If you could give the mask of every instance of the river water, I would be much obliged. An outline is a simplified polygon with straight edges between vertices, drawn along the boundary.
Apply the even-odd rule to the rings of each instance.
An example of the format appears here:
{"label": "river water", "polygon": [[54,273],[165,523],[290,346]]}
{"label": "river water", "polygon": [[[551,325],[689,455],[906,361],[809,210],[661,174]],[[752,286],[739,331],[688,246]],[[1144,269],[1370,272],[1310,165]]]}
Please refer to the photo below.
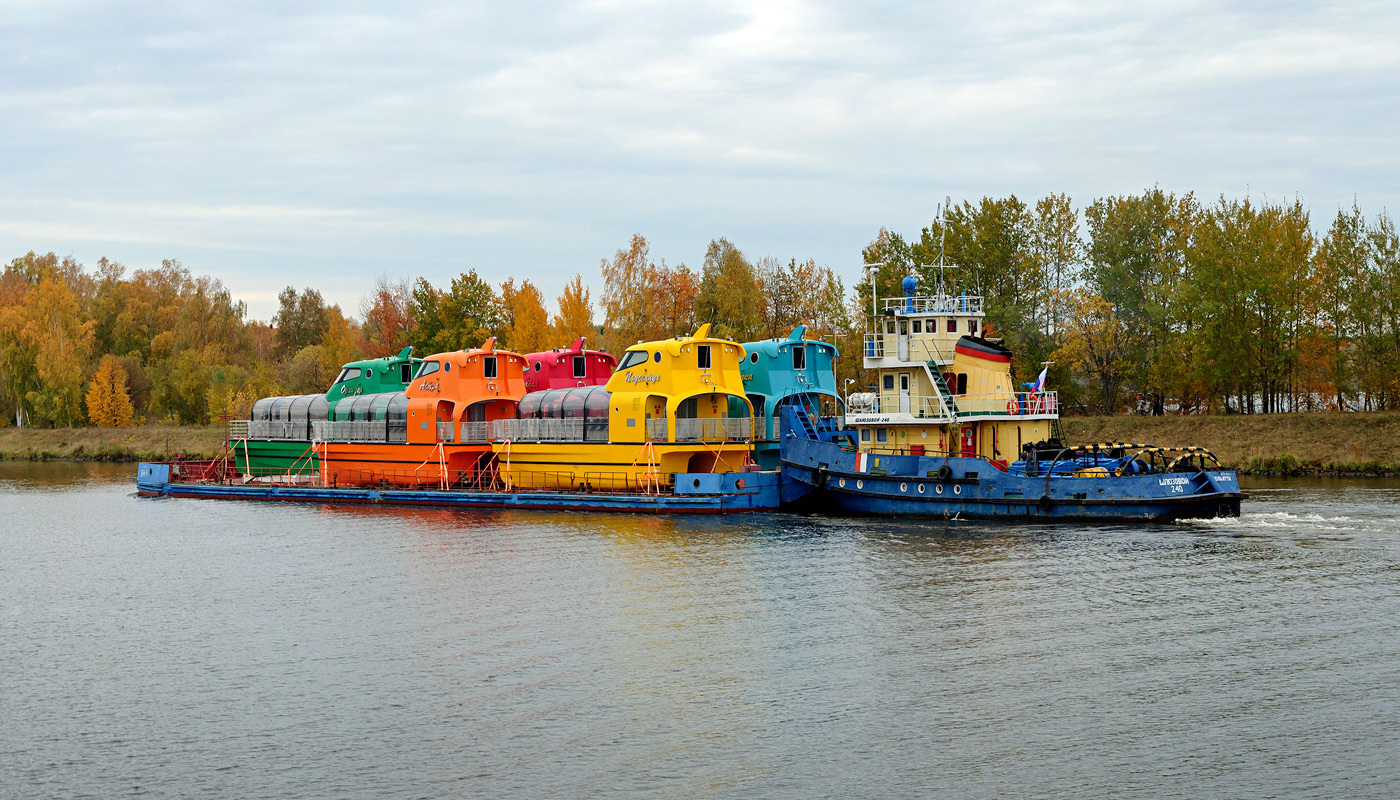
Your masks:
{"label": "river water", "polygon": [[134,498],[133,465],[0,463],[0,796],[7,798],[149,797],[410,798],[439,797],[1396,797],[1400,787],[1400,481],[1253,481],[1242,519],[1191,524],[1090,527],[930,523],[770,515],[709,519],[549,513],[471,513]]}

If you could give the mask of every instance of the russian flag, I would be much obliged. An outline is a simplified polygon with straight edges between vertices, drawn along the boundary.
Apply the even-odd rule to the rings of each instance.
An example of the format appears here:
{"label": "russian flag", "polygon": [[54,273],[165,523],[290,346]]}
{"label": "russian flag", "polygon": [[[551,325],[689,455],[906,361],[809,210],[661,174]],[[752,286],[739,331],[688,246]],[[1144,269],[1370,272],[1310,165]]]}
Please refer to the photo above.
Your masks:
{"label": "russian flag", "polygon": [[1048,369],[1048,365],[1043,369],[1033,387],[1032,391],[1038,393],[1044,391],[1047,378]]}

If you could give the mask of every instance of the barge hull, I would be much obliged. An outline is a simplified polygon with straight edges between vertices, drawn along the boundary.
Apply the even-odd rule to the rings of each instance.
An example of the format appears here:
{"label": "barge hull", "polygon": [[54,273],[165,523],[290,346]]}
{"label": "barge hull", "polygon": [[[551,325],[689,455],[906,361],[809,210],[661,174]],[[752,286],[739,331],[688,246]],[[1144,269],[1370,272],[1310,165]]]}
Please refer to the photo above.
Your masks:
{"label": "barge hull", "polygon": [[483,509],[518,509],[655,513],[717,514],[777,510],[780,500],[780,472],[716,473],[679,473],[674,491],[658,494],[622,493],[582,493],[535,491],[457,491],[296,486],[255,483],[200,483],[171,480],[169,464],[142,463],[138,469],[137,491],[140,496],[329,504],[376,505]]}

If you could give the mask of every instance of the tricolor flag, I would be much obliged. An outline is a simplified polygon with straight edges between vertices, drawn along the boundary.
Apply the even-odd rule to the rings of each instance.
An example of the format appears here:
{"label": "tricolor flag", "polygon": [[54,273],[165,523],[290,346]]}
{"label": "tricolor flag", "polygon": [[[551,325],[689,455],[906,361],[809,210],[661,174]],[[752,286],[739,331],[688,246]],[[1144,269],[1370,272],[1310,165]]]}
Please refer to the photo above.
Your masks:
{"label": "tricolor flag", "polygon": [[1048,364],[1040,374],[1032,389],[1033,392],[1040,392],[1044,391],[1047,378],[1048,368]]}
{"label": "tricolor flag", "polygon": [[859,453],[856,457],[855,469],[859,472],[865,472],[868,470],[870,457],[867,453]]}

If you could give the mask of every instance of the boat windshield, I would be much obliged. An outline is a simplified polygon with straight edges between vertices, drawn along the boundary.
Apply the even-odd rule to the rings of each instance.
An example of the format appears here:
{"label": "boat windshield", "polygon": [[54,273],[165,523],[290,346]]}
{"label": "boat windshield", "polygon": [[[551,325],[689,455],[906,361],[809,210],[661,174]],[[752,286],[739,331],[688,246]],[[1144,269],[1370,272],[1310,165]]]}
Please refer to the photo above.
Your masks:
{"label": "boat windshield", "polygon": [[618,369],[623,370],[644,362],[648,359],[648,352],[644,350],[638,350],[636,351],[628,351],[619,365]]}
{"label": "boat windshield", "polygon": [[334,383],[340,383],[361,377],[361,369],[357,367],[348,367],[343,370]]}
{"label": "boat windshield", "polygon": [[440,368],[440,363],[435,361],[425,361],[421,365],[415,378],[423,377],[437,372]]}

